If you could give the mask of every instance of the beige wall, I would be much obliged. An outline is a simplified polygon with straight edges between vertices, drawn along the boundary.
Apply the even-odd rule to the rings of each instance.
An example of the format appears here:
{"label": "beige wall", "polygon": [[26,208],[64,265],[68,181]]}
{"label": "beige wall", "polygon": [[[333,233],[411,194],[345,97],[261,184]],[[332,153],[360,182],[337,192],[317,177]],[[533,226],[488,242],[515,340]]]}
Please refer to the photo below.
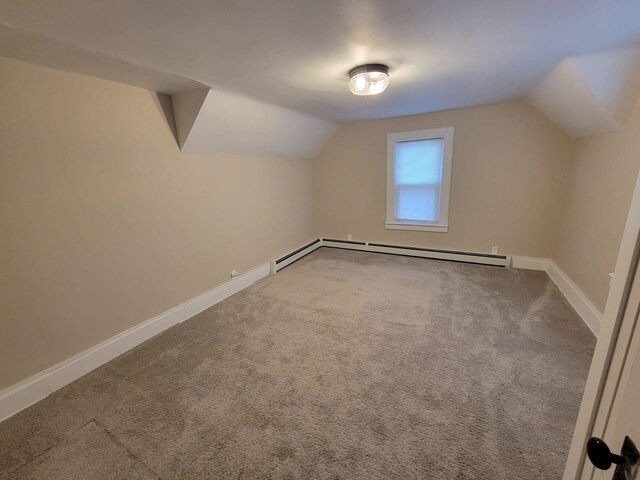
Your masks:
{"label": "beige wall", "polygon": [[13,384],[153,316],[178,305],[228,280],[232,268],[243,273],[313,239],[313,161],[303,159],[181,155],[154,92],[79,75],[71,74],[0,58],[0,315],[0,389]]}
{"label": "beige wall", "polygon": [[[553,258],[601,310],[608,292],[608,274],[613,268],[640,160],[640,103],[625,131],[584,138],[575,143],[538,112],[521,101],[417,116],[342,125],[316,160],[181,154],[154,92],[88,77],[34,66],[0,57],[0,271],[0,390],[227,281],[232,268],[245,272],[320,235],[391,243],[486,252],[495,244],[506,254]],[[448,233],[385,230],[386,133],[455,125],[453,173]]]}
{"label": "beige wall", "polygon": [[609,290],[609,272],[613,272],[640,164],[640,101],[638,101],[624,129],[618,132],[589,136],[576,141],[565,188],[561,221],[553,256],[554,260],[589,298],[599,310],[603,312]]}
{"label": "beige wall", "polygon": [[[320,235],[344,239],[349,232],[355,240],[380,241],[398,244],[456,249],[488,253],[494,245],[504,254],[550,258],[559,219],[562,190],[573,141],[536,110],[521,101],[424,115],[342,125],[325,147],[315,162],[317,230]],[[385,230],[385,207],[386,149],[387,133],[447,126],[455,127],[449,226],[448,233],[417,232]]]}

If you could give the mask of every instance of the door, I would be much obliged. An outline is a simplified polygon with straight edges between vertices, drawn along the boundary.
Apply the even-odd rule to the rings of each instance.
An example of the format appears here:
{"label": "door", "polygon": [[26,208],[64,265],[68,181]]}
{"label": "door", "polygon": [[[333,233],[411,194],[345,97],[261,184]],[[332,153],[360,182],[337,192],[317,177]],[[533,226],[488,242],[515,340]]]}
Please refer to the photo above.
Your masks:
{"label": "door", "polygon": [[[628,272],[628,293],[622,307],[616,310],[621,312],[616,335],[612,336],[610,344],[611,355],[607,373],[604,378],[602,392],[599,403],[594,411],[591,433],[592,437],[588,442],[580,480],[640,480],[640,453],[638,449],[640,445],[640,265],[637,254],[630,257]],[[640,231],[635,230],[635,253],[640,242]]]}
{"label": "door", "polygon": [[[563,480],[640,480],[636,474],[624,476],[619,472],[614,477],[615,464],[605,470],[594,468],[593,462],[587,456],[588,451],[599,453],[602,458],[608,447],[614,456],[605,457],[620,461],[614,454],[620,454],[626,435],[638,446],[640,442],[640,352],[640,269],[638,260],[640,256],[640,179],[639,175],[630,207],[607,302],[570,449],[567,458]],[[595,442],[596,449],[590,439],[597,436],[604,443]]]}
{"label": "door", "polygon": [[[640,464],[640,454],[637,446],[640,446],[640,326],[638,322],[638,305],[634,307],[634,327],[626,353],[621,375],[617,380],[616,390],[611,403],[607,408],[600,409],[599,415],[604,416],[604,431],[603,438],[605,447],[599,446],[602,451],[598,451],[596,440],[592,442],[593,447],[589,457],[594,457],[593,461],[587,462],[583,474],[583,478],[597,480],[640,480],[639,468]],[[607,455],[607,447],[615,455],[619,455],[623,458],[609,457],[622,463],[618,466],[614,464],[606,469],[593,468],[592,463],[598,463],[600,456]],[[632,291],[640,284],[640,280],[636,277]],[[603,468],[610,462],[605,461]],[[630,300],[636,296],[632,294]]]}
{"label": "door", "polygon": [[[636,328],[628,356],[619,385],[618,393],[615,398],[604,438],[614,452],[622,454],[629,466],[625,468],[617,468],[618,472],[616,476],[626,480],[639,480],[638,467],[639,456],[637,448],[640,437],[640,331]],[[595,471],[594,480],[602,480],[614,478],[611,472],[599,469]]]}

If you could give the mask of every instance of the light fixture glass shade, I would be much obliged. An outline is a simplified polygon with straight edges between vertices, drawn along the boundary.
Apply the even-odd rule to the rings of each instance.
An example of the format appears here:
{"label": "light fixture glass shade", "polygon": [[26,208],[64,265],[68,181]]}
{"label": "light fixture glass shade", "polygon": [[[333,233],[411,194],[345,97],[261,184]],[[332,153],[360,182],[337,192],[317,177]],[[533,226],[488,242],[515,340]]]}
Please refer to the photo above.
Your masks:
{"label": "light fixture glass shade", "polygon": [[373,95],[381,93],[386,89],[389,83],[388,66],[380,64],[368,64],[353,68],[349,73],[350,80],[349,83],[349,90],[355,95]]}

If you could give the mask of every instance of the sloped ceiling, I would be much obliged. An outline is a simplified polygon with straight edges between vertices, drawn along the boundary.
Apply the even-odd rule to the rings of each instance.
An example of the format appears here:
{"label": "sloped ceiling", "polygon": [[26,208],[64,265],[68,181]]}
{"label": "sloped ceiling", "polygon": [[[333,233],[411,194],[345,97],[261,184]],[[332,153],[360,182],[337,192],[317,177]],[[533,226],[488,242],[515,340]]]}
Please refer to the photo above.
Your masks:
{"label": "sloped ceiling", "polygon": [[537,84],[528,95],[527,99],[557,125],[574,138],[617,128],[615,123],[576,70],[570,60],[564,60],[548,75]]}
{"label": "sloped ceiling", "polygon": [[[495,0],[325,0],[317,3],[294,0],[179,0],[106,1],[102,0],[24,0],[0,2],[0,55],[113,79],[170,94],[203,87],[237,97],[239,103],[253,101],[287,110],[287,119],[299,114],[316,117],[319,137],[325,126],[322,121],[337,123],[431,112],[522,98],[534,89],[541,110],[553,95],[540,86],[540,80],[569,58],[573,60],[551,76],[563,78],[581,76],[594,96],[606,105],[615,121],[625,114],[613,104],[620,103],[600,93],[597,75],[587,73],[596,61],[588,58],[594,52],[640,43],[640,0],[543,0],[531,1]],[[347,91],[347,72],[352,66],[368,62],[383,62],[391,67],[391,85],[382,96],[357,98]],[[575,127],[565,120],[564,127],[576,134],[595,130],[593,125]],[[593,105],[584,109],[599,112]]]}
{"label": "sloped ceiling", "polygon": [[0,23],[0,55],[31,63],[106,79],[151,90],[162,93],[169,93],[186,89],[196,88],[203,85],[194,80],[175,74],[160,71],[127,61],[123,59],[91,50],[85,48],[56,41],[41,35],[19,30]]}
{"label": "sloped ceiling", "polygon": [[193,153],[223,153],[257,155],[284,156],[314,158],[336,129],[336,125],[316,117],[250,98],[218,90],[204,89],[197,89],[179,93],[173,96],[174,110],[178,132],[178,139],[182,151]]}
{"label": "sloped ceiling", "polygon": [[588,87],[610,114],[613,120],[619,124],[623,123],[630,114],[640,90],[640,44],[624,48],[612,49],[572,58],[571,62]]}
{"label": "sloped ceiling", "polygon": [[622,127],[640,93],[640,45],[622,48],[612,49],[592,54],[565,59],[551,72],[534,86],[527,96],[529,101],[571,136],[575,138],[593,134],[617,130]]}

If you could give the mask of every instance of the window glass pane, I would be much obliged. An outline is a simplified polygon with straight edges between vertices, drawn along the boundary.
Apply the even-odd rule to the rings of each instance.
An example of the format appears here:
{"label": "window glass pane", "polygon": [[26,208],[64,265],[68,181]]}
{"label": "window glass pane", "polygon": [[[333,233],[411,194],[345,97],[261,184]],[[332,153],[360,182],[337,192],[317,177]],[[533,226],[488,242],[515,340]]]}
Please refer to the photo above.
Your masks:
{"label": "window glass pane", "polygon": [[444,143],[444,138],[431,139],[399,142],[395,144],[395,178],[396,208],[395,215],[397,220],[439,222],[440,197],[443,165]]}
{"label": "window glass pane", "polygon": [[428,185],[396,185],[396,220],[416,220],[430,222],[437,222],[439,218],[440,188],[440,184],[432,184]]}
{"label": "window glass pane", "polygon": [[415,184],[440,183],[442,178],[442,168],[444,148],[444,139],[441,138],[399,142],[395,146],[395,178],[397,184]]}

